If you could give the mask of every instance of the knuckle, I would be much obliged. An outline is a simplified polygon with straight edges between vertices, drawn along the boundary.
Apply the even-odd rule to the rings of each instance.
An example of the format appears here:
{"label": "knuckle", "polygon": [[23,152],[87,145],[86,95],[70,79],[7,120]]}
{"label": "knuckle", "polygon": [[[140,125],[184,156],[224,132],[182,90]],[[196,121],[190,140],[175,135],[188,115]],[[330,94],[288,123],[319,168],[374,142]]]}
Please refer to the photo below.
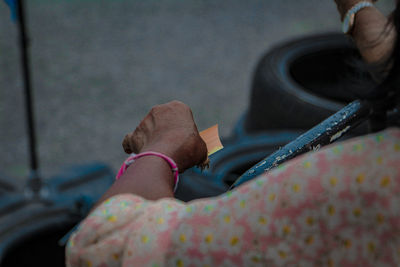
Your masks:
{"label": "knuckle", "polygon": [[150,111],[149,114],[150,115],[152,115],[156,113],[159,108],[159,105],[155,105],[157,106],[153,106]]}
{"label": "knuckle", "polygon": [[170,102],[171,105],[185,109],[190,109],[189,106],[182,102],[178,100],[175,100]]}

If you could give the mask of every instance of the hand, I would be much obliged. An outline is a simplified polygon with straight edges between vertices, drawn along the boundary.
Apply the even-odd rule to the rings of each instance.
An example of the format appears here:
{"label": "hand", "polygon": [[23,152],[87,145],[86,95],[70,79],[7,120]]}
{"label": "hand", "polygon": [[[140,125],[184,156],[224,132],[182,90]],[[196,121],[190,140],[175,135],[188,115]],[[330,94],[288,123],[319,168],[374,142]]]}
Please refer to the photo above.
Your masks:
{"label": "hand", "polygon": [[147,151],[154,151],[162,153],[172,158],[177,164],[180,172],[199,164],[203,163],[207,158],[207,150],[206,145],[199,135],[192,113],[189,107],[183,103],[178,101],[173,101],[166,104],[155,106],[151,110],[141,122],[134,132],[126,135],[123,141],[122,145],[126,153],[139,153]]}
{"label": "hand", "polygon": [[[377,8],[373,7],[374,8],[366,8],[357,13],[354,27],[351,34],[365,62],[369,64],[373,64],[378,66],[386,61],[389,57],[391,55],[396,35],[393,25],[389,25],[393,23],[387,19]],[[362,0],[335,0],[343,21],[343,19],[349,9]],[[373,3],[377,0],[368,0],[369,2]],[[385,68],[384,72],[386,72]]]}

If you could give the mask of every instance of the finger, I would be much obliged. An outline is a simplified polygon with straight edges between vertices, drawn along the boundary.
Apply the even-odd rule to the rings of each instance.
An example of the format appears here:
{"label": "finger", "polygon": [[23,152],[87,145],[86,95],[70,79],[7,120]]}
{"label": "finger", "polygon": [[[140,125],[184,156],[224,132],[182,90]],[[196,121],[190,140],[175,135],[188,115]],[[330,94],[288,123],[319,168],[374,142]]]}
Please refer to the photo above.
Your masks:
{"label": "finger", "polygon": [[136,154],[140,152],[144,145],[144,137],[141,131],[137,129],[132,133],[130,133],[125,136],[123,140],[122,145],[124,150],[126,154],[136,153]]}
{"label": "finger", "polygon": [[144,141],[145,136],[141,130],[137,128],[133,133],[131,138],[129,140],[129,144],[132,151],[134,153],[139,154],[142,149],[144,145]]}
{"label": "finger", "polygon": [[206,160],[207,162],[208,156],[208,152],[206,144],[203,139],[199,136],[199,140],[200,144],[199,148],[201,152],[200,155],[203,155],[200,158],[199,162],[196,164],[201,164],[205,162]]}
{"label": "finger", "polygon": [[130,146],[130,141],[128,141],[132,138],[133,134],[134,133],[130,133],[126,135],[125,136],[123,140],[122,145],[122,146],[125,152],[125,153],[129,154],[133,153],[133,152]]}

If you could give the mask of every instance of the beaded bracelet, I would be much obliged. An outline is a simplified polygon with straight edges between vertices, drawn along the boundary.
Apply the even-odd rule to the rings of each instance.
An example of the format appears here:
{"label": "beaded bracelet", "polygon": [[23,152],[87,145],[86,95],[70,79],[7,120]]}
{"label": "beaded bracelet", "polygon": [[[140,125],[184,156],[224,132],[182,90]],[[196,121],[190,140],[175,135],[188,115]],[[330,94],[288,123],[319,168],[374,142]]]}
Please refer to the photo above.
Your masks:
{"label": "beaded bracelet", "polygon": [[124,162],[121,167],[116,177],[117,181],[119,179],[126,170],[135,160],[144,156],[156,156],[161,158],[165,160],[170,166],[174,175],[174,193],[176,190],[178,185],[179,179],[179,174],[178,167],[174,160],[164,154],[152,151],[148,151],[142,153],[136,154],[132,153]]}

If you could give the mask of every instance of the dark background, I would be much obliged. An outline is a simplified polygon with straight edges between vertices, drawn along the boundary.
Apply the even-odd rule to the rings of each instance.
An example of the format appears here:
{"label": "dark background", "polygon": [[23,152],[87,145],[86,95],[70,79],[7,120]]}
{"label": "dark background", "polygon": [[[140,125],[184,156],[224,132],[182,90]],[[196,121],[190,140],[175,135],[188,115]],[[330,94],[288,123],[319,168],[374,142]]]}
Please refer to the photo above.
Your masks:
{"label": "dark background", "polygon": [[[307,34],[341,30],[339,17],[333,0],[247,0],[206,1],[194,0],[170,0],[166,1],[148,0],[26,0],[29,33],[31,38],[31,54],[35,107],[41,169],[43,176],[50,177],[69,164],[89,162],[95,160],[103,161],[117,169],[125,157],[121,147],[122,138],[128,132],[132,131],[153,105],[176,99],[183,101],[191,107],[200,130],[219,122],[221,136],[228,136],[236,121],[247,107],[252,71],[261,55],[272,46],[284,40]],[[28,174],[27,145],[22,88],[16,25],[11,22],[9,11],[4,1],[0,1],[0,173],[22,182]],[[393,0],[382,0],[377,4],[386,14],[394,5]]]}

